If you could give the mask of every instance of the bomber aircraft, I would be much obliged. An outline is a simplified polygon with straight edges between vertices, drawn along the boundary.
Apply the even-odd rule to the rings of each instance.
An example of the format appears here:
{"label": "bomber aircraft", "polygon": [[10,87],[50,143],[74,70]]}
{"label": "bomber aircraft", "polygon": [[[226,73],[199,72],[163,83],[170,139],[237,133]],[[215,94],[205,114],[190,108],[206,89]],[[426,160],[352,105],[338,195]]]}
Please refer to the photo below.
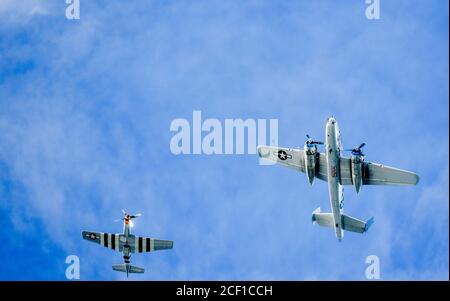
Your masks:
{"label": "bomber aircraft", "polygon": [[124,217],[116,220],[116,222],[123,220],[123,234],[118,234],[83,231],[81,236],[86,240],[99,244],[103,246],[123,253],[124,264],[113,264],[112,269],[116,271],[124,272],[128,275],[130,273],[144,273],[144,269],[130,264],[131,253],[135,253],[150,252],[160,250],[169,249],[173,249],[173,241],[156,239],[132,235],[130,229],[133,225],[133,219],[142,215],[140,214],[129,214],[122,210]]}
{"label": "bomber aircraft", "polygon": [[[258,154],[262,158],[299,171],[306,173],[311,186],[315,178],[328,182],[328,188],[332,213],[322,213],[320,207],[312,212],[312,223],[325,227],[334,228],[336,236],[340,242],[344,235],[344,230],[359,233],[365,233],[373,222],[373,217],[365,222],[343,213],[344,201],[344,185],[353,185],[358,194],[362,185],[416,185],[420,178],[414,173],[376,163],[365,161],[362,149],[365,145],[365,142],[353,149],[344,150],[341,143],[341,133],[335,117],[329,117],[326,124],[324,153],[318,152],[317,145],[323,145],[323,142],[315,141],[308,135],[303,150],[270,146],[258,146]],[[343,151],[351,151],[351,158],[343,157]]]}

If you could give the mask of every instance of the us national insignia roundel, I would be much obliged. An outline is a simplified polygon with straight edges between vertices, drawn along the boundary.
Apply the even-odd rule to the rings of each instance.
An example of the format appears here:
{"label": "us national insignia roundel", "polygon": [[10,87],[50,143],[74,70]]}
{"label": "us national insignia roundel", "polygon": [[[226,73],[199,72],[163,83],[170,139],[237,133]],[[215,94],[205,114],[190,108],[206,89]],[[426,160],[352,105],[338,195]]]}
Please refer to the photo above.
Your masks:
{"label": "us national insignia roundel", "polygon": [[278,158],[281,160],[291,159],[292,157],[292,156],[288,154],[283,150],[279,150],[278,153]]}

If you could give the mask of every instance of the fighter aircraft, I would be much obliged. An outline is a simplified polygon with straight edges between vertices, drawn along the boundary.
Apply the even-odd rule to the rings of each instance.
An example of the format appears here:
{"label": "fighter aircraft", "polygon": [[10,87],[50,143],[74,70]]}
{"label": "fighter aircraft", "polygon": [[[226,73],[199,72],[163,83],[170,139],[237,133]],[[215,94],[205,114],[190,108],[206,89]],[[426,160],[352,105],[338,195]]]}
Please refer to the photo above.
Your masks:
{"label": "fighter aircraft", "polygon": [[122,210],[124,217],[115,221],[119,221],[123,220],[123,234],[118,234],[83,231],[82,236],[84,239],[123,253],[124,264],[115,264],[111,267],[114,271],[126,272],[128,278],[129,273],[144,273],[144,268],[133,266],[130,263],[131,254],[136,252],[140,253],[145,252],[149,252],[173,248],[173,241],[165,240],[161,240],[138,236],[131,234],[130,229],[133,225],[133,219],[142,215],[140,214],[129,214]]}
{"label": "fighter aircraft", "polygon": [[[337,121],[333,116],[327,119],[326,128],[325,153],[318,152],[317,145],[323,145],[323,142],[315,141],[308,135],[303,150],[270,146],[258,146],[258,154],[262,158],[307,174],[309,182],[312,185],[315,178],[328,182],[329,195],[332,213],[322,213],[320,207],[313,211],[312,222],[325,227],[334,228],[336,236],[340,242],[344,235],[344,230],[360,233],[366,233],[374,220],[373,217],[365,222],[343,213],[344,201],[344,185],[353,185],[358,194],[362,185],[416,185],[420,178],[414,173],[371,162],[365,161],[362,149],[365,145],[365,142],[353,149],[344,150],[341,143],[341,134]],[[351,158],[343,157],[343,151],[351,151]]]}

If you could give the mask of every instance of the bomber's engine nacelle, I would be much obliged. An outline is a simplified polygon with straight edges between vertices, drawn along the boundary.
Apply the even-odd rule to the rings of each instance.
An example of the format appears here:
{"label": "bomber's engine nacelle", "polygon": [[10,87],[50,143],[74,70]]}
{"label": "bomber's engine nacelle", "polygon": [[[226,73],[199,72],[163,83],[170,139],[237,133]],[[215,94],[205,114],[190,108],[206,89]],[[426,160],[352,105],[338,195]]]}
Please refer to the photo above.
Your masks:
{"label": "bomber's engine nacelle", "polygon": [[310,184],[312,185],[314,181],[316,170],[316,163],[318,152],[317,153],[317,148],[315,144],[310,144],[306,143],[304,146],[305,156],[305,167],[307,176]]}
{"label": "bomber's engine nacelle", "polygon": [[361,155],[353,155],[351,158],[352,179],[352,181],[355,187],[357,193],[358,193],[360,189],[362,184],[363,170],[363,165],[364,157]]}
{"label": "bomber's engine nacelle", "polygon": [[363,143],[358,146],[358,147],[351,149],[343,150],[346,151],[351,151],[352,156],[351,159],[351,163],[352,181],[357,193],[358,193],[360,189],[362,184],[363,174],[363,167],[364,155],[362,151],[362,149],[366,144],[367,143]]}

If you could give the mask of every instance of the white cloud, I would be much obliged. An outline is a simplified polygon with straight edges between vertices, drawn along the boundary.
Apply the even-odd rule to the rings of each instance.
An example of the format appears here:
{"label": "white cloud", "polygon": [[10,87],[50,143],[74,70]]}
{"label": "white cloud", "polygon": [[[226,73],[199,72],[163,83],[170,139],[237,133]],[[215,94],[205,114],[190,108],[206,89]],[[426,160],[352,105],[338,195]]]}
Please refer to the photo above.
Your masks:
{"label": "white cloud", "polygon": [[34,16],[41,15],[46,15],[50,13],[48,1],[42,0],[0,0],[0,24],[4,22],[26,22]]}
{"label": "white cloud", "polygon": [[[292,146],[301,145],[304,131],[314,130],[322,137],[324,120],[329,111],[339,112],[345,144],[364,137],[372,140],[370,157],[395,162],[402,168],[418,167],[426,175],[439,164],[434,160],[422,160],[423,150],[441,138],[442,132],[423,135],[425,120],[413,102],[404,114],[405,100],[397,99],[393,89],[400,83],[410,90],[408,81],[420,82],[420,77],[402,78],[402,72],[386,80],[368,72],[379,65],[377,49],[389,53],[386,69],[396,74],[391,65],[409,66],[408,61],[422,56],[405,33],[383,32],[383,38],[372,45],[368,39],[378,32],[376,28],[359,27],[355,17],[348,26],[347,9],[340,7],[338,18],[317,7],[307,14],[297,7],[287,20],[262,13],[258,5],[248,8],[218,2],[206,9],[195,3],[171,4],[163,9],[130,4],[125,9],[114,1],[101,8],[91,0],[81,23],[66,22],[58,31],[45,25],[27,53],[38,67],[23,76],[6,78],[0,88],[3,103],[0,109],[0,157],[11,170],[11,177],[25,187],[27,197],[20,202],[0,203],[11,215],[17,231],[26,231],[30,220],[43,220],[47,234],[67,252],[76,251],[82,259],[87,277],[122,277],[112,273],[109,264],[121,260],[121,256],[82,241],[79,232],[83,229],[117,232],[122,226],[112,223],[122,208],[145,213],[137,222],[136,233],[175,240],[175,249],[167,253],[133,256],[137,264],[144,262],[155,272],[142,277],[177,279],[258,278],[291,279],[304,277],[317,279],[364,278],[364,257],[375,252],[386,265],[396,264],[392,254],[399,241],[413,241],[416,234],[402,221],[411,221],[408,215],[400,215],[407,205],[416,222],[414,232],[436,215],[435,229],[449,222],[442,203],[444,189],[448,193],[448,178],[440,177],[437,185],[429,185],[426,176],[414,190],[379,187],[375,190],[366,186],[356,199],[351,187],[347,189],[347,208],[351,214],[361,218],[375,215],[376,222],[371,232],[363,236],[348,234],[342,244],[337,243],[331,230],[311,226],[310,215],[317,206],[329,210],[326,185],[319,182],[310,188],[304,176],[276,166],[260,168],[255,157],[175,157],[168,152],[170,118],[189,117],[193,109],[203,108],[206,115],[224,114],[228,117],[280,117],[280,143]],[[389,271],[391,279],[414,277],[418,270],[411,263],[406,274],[395,268]],[[8,8],[33,17],[33,8],[21,5]],[[426,70],[421,60],[417,60],[414,75]],[[431,208],[427,207],[429,194],[436,194]],[[341,41],[349,32],[356,32],[347,43]],[[425,36],[419,31],[408,34],[418,38]],[[390,53],[390,45],[396,45],[400,38],[400,45]],[[315,22],[326,18],[331,25]],[[418,92],[431,90],[417,85]],[[5,8],[13,2],[1,1]],[[399,202],[402,197],[410,202]]]}

